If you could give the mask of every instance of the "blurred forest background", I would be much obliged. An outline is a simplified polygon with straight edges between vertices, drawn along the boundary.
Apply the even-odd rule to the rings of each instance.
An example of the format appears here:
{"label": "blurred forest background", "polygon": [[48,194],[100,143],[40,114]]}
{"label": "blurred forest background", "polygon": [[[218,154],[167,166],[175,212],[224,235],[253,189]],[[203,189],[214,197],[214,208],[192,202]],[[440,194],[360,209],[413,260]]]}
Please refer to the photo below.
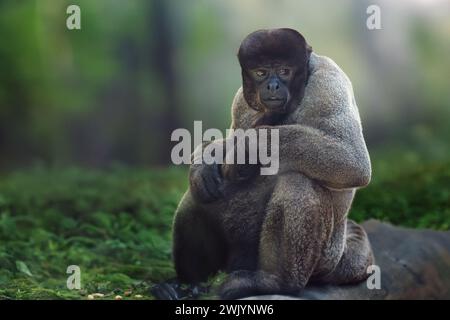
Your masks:
{"label": "blurred forest background", "polygon": [[[191,128],[194,120],[204,120],[204,127],[225,128],[229,126],[231,101],[241,79],[236,54],[241,40],[255,29],[285,26],[301,31],[317,53],[332,57],[352,79],[369,149],[396,144],[413,151],[423,147],[421,157],[447,157],[450,133],[450,5],[448,1],[429,0],[369,1],[320,1],[313,3],[302,1],[206,1],[119,0],[77,1],[24,1],[2,0],[0,4],[0,148],[0,168],[4,170],[40,163],[52,165],[74,164],[101,167],[116,162],[141,166],[170,164],[170,134],[175,127]],[[67,5],[75,2],[81,7],[82,29],[70,31],[65,26]],[[377,2],[381,8],[382,30],[367,30],[366,25],[366,7]]]}
{"label": "blurred forest background", "polygon": [[[54,1],[50,0],[0,0],[0,298],[73,298],[79,295],[65,289],[65,266],[74,263],[86,267],[82,296],[95,291],[104,292],[108,297],[131,290],[149,298],[151,284],[174,275],[170,257],[170,228],[173,211],[187,185],[186,168],[175,168],[170,161],[170,134],[174,128],[192,128],[194,120],[202,120],[204,129],[213,127],[225,130],[229,126],[231,101],[241,81],[236,53],[241,40],[249,33],[260,28],[287,27],[299,30],[318,54],[329,56],[347,73],[353,84],[373,165],[373,179],[370,186],[358,192],[351,214],[357,220],[376,218],[407,226],[449,230],[450,221],[450,2],[445,0],[343,0],[339,1],[189,0],[95,0]],[[68,30],[66,9],[72,3],[81,7],[81,30]],[[368,30],[366,8],[377,3],[381,9],[381,30]]]}

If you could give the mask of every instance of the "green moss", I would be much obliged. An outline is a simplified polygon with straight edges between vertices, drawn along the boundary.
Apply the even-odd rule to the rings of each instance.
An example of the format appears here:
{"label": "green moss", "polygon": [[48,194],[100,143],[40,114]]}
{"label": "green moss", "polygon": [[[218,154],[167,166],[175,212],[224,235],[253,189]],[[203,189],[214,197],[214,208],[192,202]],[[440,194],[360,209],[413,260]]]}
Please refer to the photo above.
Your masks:
{"label": "green moss", "polygon": [[[117,294],[124,295],[126,291],[132,291],[130,298],[137,294],[152,299],[149,288],[155,283],[175,276],[171,259],[171,224],[173,212],[186,187],[186,172],[180,169],[158,170],[134,170],[116,168],[108,171],[93,171],[77,169],[53,170],[36,169],[12,173],[0,179],[0,298],[27,299],[83,299],[90,293],[100,292],[105,294],[105,298],[112,298]],[[66,285],[68,265],[78,265],[81,269],[81,290],[67,290]]]}
{"label": "green moss", "polygon": [[[184,169],[144,170],[117,168],[106,171],[95,171],[75,168],[60,170],[37,168],[31,170],[17,171],[0,178],[0,299],[86,299],[88,294],[99,292],[105,294],[104,299],[113,299],[116,294],[132,300],[137,293],[145,299],[154,299],[149,290],[153,284],[175,277],[171,256],[171,225],[173,212],[187,185],[187,175]],[[371,186],[358,191],[350,216],[358,221],[370,218],[375,218],[411,227],[425,227],[448,230],[450,225],[450,163],[432,164],[424,166],[412,165],[393,166],[390,162],[377,161]],[[66,270],[69,265],[78,265],[81,269],[81,290],[68,290],[66,286],[67,277]],[[223,274],[209,280],[209,284],[214,286],[223,278]]]}
{"label": "green moss", "polygon": [[386,161],[379,164],[378,168],[374,168],[374,178],[370,185],[366,188],[359,190],[353,204],[350,217],[358,221],[372,218],[390,222],[394,224],[417,228],[429,228],[447,231],[450,227],[450,163],[445,163],[418,165],[412,168],[407,166],[393,170],[394,165]]}

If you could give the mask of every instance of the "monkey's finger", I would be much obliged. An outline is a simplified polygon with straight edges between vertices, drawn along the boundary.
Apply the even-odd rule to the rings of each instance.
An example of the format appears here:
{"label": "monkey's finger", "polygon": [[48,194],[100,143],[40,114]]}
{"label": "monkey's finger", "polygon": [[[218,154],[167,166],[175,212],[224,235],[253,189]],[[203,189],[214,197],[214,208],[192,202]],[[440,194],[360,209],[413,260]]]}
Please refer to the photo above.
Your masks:
{"label": "monkey's finger", "polygon": [[223,179],[220,165],[216,165],[215,168],[214,173],[214,177],[213,177],[216,184],[216,188],[218,196],[221,197],[223,196]]}
{"label": "monkey's finger", "polygon": [[209,191],[215,198],[216,199],[220,198],[222,195],[220,189],[221,182],[219,177],[215,174],[214,174],[209,177],[210,179]]}
{"label": "monkey's finger", "polygon": [[225,180],[232,181],[236,181],[237,176],[236,167],[238,165],[232,165],[228,164],[223,166],[222,173]]}
{"label": "monkey's finger", "polygon": [[223,182],[222,170],[222,166],[218,164],[216,164],[213,173],[215,181],[219,184]]}
{"label": "monkey's finger", "polygon": [[216,198],[214,194],[213,188],[212,181],[209,175],[202,175],[202,177],[201,177],[203,182],[202,185],[202,189],[206,199],[208,202],[215,199]]}

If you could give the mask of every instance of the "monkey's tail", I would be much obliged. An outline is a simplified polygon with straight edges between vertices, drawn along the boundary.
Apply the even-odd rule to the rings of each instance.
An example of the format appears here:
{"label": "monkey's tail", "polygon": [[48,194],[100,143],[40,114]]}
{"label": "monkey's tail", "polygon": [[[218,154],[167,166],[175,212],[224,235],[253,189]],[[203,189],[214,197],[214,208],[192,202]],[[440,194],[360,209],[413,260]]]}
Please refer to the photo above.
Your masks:
{"label": "monkey's tail", "polygon": [[273,294],[286,294],[295,295],[299,294],[299,290],[290,289],[283,287],[283,284],[280,278],[276,275],[261,271],[250,271],[243,270],[239,271],[235,271],[230,274],[219,289],[219,295],[221,299],[229,300],[258,295]]}

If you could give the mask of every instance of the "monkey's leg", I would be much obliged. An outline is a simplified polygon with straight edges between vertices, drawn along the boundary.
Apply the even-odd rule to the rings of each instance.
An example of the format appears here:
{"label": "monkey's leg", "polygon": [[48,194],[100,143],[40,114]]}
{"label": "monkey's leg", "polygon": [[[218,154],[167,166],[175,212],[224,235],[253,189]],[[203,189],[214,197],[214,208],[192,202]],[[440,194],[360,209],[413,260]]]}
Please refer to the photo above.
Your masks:
{"label": "monkey's leg", "polygon": [[256,271],[257,267],[258,245],[257,246],[258,241],[256,240],[253,242],[243,242],[237,245],[230,246],[229,251],[229,255],[228,257],[226,271],[230,273],[236,271],[243,270],[252,271]]}
{"label": "monkey's leg", "polygon": [[292,291],[298,291],[304,287],[313,273],[331,233],[333,224],[332,205],[329,191],[319,185],[314,181],[299,173],[289,173],[280,177],[269,205],[268,212],[263,228],[260,247],[260,268],[264,271],[277,275],[281,279],[283,288]]}
{"label": "monkey's leg", "polygon": [[345,284],[356,283],[364,280],[369,276],[367,273],[367,268],[374,263],[374,256],[366,233],[362,227],[351,220],[347,220],[346,243],[343,255],[337,266],[331,273],[319,280],[323,282],[335,284]]}
{"label": "monkey's leg", "polygon": [[173,232],[173,255],[176,272],[179,280],[188,283],[197,283],[205,280],[224,266],[227,256],[227,250],[220,231],[215,228],[215,223],[208,220],[207,216],[195,201],[188,190],[184,196],[176,212],[174,221]]}
{"label": "monkey's leg", "polygon": [[229,299],[233,299],[252,294],[291,293],[297,292],[304,287],[314,270],[327,240],[330,235],[333,219],[329,192],[302,174],[290,172],[279,176],[267,208],[267,214],[262,227],[259,250],[259,271],[253,273],[249,272],[238,272],[231,274],[221,289],[221,297]]}
{"label": "monkey's leg", "polygon": [[225,185],[224,190],[224,199],[217,202],[210,212],[216,212],[224,231],[225,237],[227,241],[229,253],[226,266],[226,271],[230,272],[243,270],[250,271],[256,271],[258,264],[258,256],[260,237],[262,226],[266,212],[267,205],[273,192],[277,178],[276,176],[259,176],[249,181],[236,184]]}

